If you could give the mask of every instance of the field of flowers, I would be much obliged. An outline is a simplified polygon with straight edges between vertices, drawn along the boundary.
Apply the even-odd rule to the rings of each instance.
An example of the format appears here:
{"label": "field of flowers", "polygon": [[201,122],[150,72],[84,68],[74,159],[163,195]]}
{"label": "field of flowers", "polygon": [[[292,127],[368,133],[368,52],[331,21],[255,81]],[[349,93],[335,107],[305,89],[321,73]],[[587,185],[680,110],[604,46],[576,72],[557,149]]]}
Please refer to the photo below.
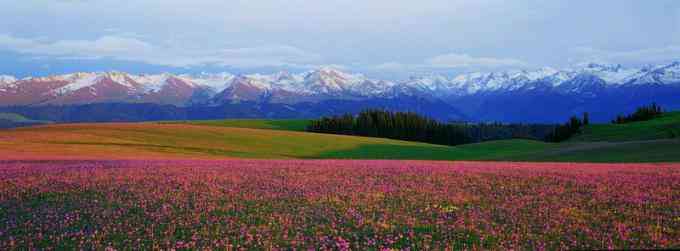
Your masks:
{"label": "field of flowers", "polygon": [[206,248],[245,249],[409,249],[413,250],[450,248],[505,249],[513,248],[546,249],[680,248],[680,164],[625,165],[619,164],[548,164],[473,162],[287,160],[223,160],[215,161],[151,160],[81,161],[71,160],[49,161],[7,161],[0,161],[0,250],[25,249],[202,249]]}

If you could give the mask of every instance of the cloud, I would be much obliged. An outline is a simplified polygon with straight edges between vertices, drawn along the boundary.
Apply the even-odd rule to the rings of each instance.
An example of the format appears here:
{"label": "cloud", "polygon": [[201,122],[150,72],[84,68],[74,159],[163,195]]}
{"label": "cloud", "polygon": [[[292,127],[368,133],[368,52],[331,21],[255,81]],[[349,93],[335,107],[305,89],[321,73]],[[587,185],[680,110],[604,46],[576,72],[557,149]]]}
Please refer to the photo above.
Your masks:
{"label": "cloud", "polygon": [[606,50],[590,47],[575,47],[570,50],[574,56],[569,61],[577,64],[587,62],[619,63],[628,64],[643,64],[664,62],[667,61],[680,60],[680,45],[670,45],[664,47],[637,49],[639,50],[619,51]]}
{"label": "cloud", "polygon": [[373,66],[372,68],[376,70],[395,71],[399,71],[406,70],[410,68],[419,68],[423,66],[405,64],[396,62],[387,62],[377,65]]}
{"label": "cloud", "polygon": [[483,70],[505,68],[516,68],[528,66],[529,64],[523,61],[515,59],[503,58],[479,57],[475,57],[465,54],[458,54],[452,53],[431,57],[426,59],[421,63],[412,64],[396,62],[388,62],[376,65],[371,67],[372,70],[383,71],[389,71],[394,72],[398,71],[417,72],[423,72],[446,69],[471,70]]}
{"label": "cloud", "polygon": [[224,66],[249,67],[276,66],[296,66],[304,64],[317,62],[321,60],[321,56],[292,46],[284,45],[265,45],[249,47],[231,48],[190,48],[171,43],[166,43],[162,45],[154,44],[132,37],[117,35],[111,35],[103,36],[93,40],[71,40],[43,41],[39,39],[20,38],[0,33],[0,49],[16,52],[36,57],[50,57],[58,59],[99,59],[106,58],[168,66],[184,67],[210,64]]}
{"label": "cloud", "polygon": [[511,67],[519,67],[528,65],[526,63],[520,60],[505,58],[479,57],[474,57],[466,54],[462,54],[450,53],[452,54],[439,55],[426,60],[426,64],[432,67],[437,68],[479,68],[477,67],[486,68]]}

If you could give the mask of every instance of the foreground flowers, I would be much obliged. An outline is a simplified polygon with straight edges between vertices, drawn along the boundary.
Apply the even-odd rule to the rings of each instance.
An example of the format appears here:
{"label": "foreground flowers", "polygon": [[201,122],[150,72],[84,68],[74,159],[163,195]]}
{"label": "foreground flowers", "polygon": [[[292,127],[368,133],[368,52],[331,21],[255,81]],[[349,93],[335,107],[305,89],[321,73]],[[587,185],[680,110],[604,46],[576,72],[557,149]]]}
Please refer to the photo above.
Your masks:
{"label": "foreground flowers", "polygon": [[333,249],[431,249],[454,248],[504,249],[510,248],[562,249],[661,248],[680,247],[680,165],[663,164],[651,165],[526,164],[522,163],[366,161],[260,161],[240,160],[218,161],[136,161],[0,161],[0,249],[107,249],[152,249],[250,248],[269,249],[310,248]]}

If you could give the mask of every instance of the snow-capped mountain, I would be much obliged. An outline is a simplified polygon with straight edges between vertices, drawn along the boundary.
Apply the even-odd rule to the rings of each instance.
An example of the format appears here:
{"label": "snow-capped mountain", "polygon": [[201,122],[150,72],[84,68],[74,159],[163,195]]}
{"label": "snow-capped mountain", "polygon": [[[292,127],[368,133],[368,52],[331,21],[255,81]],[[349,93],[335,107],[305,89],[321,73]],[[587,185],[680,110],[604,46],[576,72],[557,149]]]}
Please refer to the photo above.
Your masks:
{"label": "snow-capped mountain", "polygon": [[508,119],[503,113],[513,109],[526,109],[546,103],[571,113],[592,109],[593,104],[610,105],[614,103],[627,107],[634,104],[657,101],[672,107],[680,106],[680,68],[680,61],[669,64],[639,68],[626,68],[620,65],[589,64],[573,69],[555,69],[547,67],[533,70],[462,74],[452,77],[433,75],[414,77],[401,81],[372,79],[360,74],[355,74],[328,67],[301,73],[280,72],[272,74],[235,75],[230,73],[185,75],[164,74],[148,75],[138,75],[121,72],[77,73],[54,76],[17,79],[11,76],[0,75],[0,106],[13,106],[70,105],[100,103],[146,103],[181,106],[215,106],[245,102],[288,105],[304,103],[314,104],[332,100],[359,101],[365,102],[374,99],[388,99],[415,98],[433,102],[442,102],[470,114],[482,113],[495,115],[470,117],[487,120]]}
{"label": "snow-capped mountain", "polygon": [[422,90],[428,90],[434,94],[463,96],[486,92],[528,90],[546,85],[557,90],[574,91],[570,86],[576,83],[585,84],[584,82],[601,84],[607,87],[614,87],[620,85],[645,84],[653,83],[660,84],[680,84],[680,61],[669,65],[656,66],[650,69],[644,69],[624,68],[620,65],[589,64],[582,68],[558,70],[547,67],[532,71],[515,71],[484,73],[474,73],[464,74],[451,78],[439,76],[431,76],[419,78],[413,78],[405,83],[411,86],[418,87]]}

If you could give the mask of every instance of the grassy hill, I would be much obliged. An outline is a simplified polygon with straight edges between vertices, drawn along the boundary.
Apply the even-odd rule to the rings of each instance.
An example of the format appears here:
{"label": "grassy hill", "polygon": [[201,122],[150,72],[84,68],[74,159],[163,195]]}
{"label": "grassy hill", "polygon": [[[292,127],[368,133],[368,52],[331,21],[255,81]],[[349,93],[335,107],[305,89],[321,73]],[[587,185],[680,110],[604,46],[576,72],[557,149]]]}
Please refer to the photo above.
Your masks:
{"label": "grassy hill", "polygon": [[309,120],[294,119],[288,120],[275,120],[253,119],[228,119],[224,120],[210,120],[196,121],[174,122],[166,122],[169,123],[179,123],[195,125],[217,126],[224,127],[246,128],[259,129],[287,130],[290,131],[304,131],[306,127],[309,123]]}
{"label": "grassy hill", "polygon": [[409,159],[432,160],[492,160],[537,161],[600,162],[669,162],[680,161],[680,139],[668,138],[676,133],[680,119],[680,113],[671,113],[655,120],[621,125],[593,125],[586,128],[583,134],[568,142],[556,144],[529,140],[501,140],[453,147],[386,139],[300,132],[306,124],[306,120],[234,120],[145,123],[72,124],[41,126],[0,131],[0,156],[8,158],[226,158],[325,159]]}
{"label": "grassy hill", "polygon": [[47,123],[50,121],[47,121],[33,120],[19,114],[13,113],[0,113],[0,120],[5,120],[20,123]]}
{"label": "grassy hill", "polygon": [[664,139],[662,140],[639,141],[617,142],[599,142],[577,143],[566,143],[558,144],[558,147],[533,154],[527,155],[517,155],[509,157],[508,160],[531,161],[581,162],[601,162],[608,163],[631,162],[680,162],[680,140],[676,139]]}
{"label": "grassy hill", "polygon": [[622,124],[596,124],[587,126],[582,134],[575,137],[570,141],[577,142],[582,141],[589,142],[602,141],[617,142],[643,140],[653,140],[680,137],[680,112],[665,113],[662,117],[647,121],[637,122]]}
{"label": "grassy hill", "polygon": [[0,156],[13,157],[19,156],[36,157],[103,158],[173,157],[184,158],[222,158],[226,157],[249,158],[300,158],[304,159],[315,158],[407,159],[460,160],[498,159],[522,152],[539,151],[550,144],[531,141],[502,141],[458,147],[452,147],[412,142],[375,138],[322,134],[277,130],[255,129],[205,125],[144,123],[103,123],[101,124],[68,124],[43,126],[0,131],[0,138],[7,139],[0,142]]}
{"label": "grassy hill", "polygon": [[0,113],[0,128],[11,128],[15,127],[28,126],[52,123],[49,121],[33,120],[19,114],[13,113]]}

